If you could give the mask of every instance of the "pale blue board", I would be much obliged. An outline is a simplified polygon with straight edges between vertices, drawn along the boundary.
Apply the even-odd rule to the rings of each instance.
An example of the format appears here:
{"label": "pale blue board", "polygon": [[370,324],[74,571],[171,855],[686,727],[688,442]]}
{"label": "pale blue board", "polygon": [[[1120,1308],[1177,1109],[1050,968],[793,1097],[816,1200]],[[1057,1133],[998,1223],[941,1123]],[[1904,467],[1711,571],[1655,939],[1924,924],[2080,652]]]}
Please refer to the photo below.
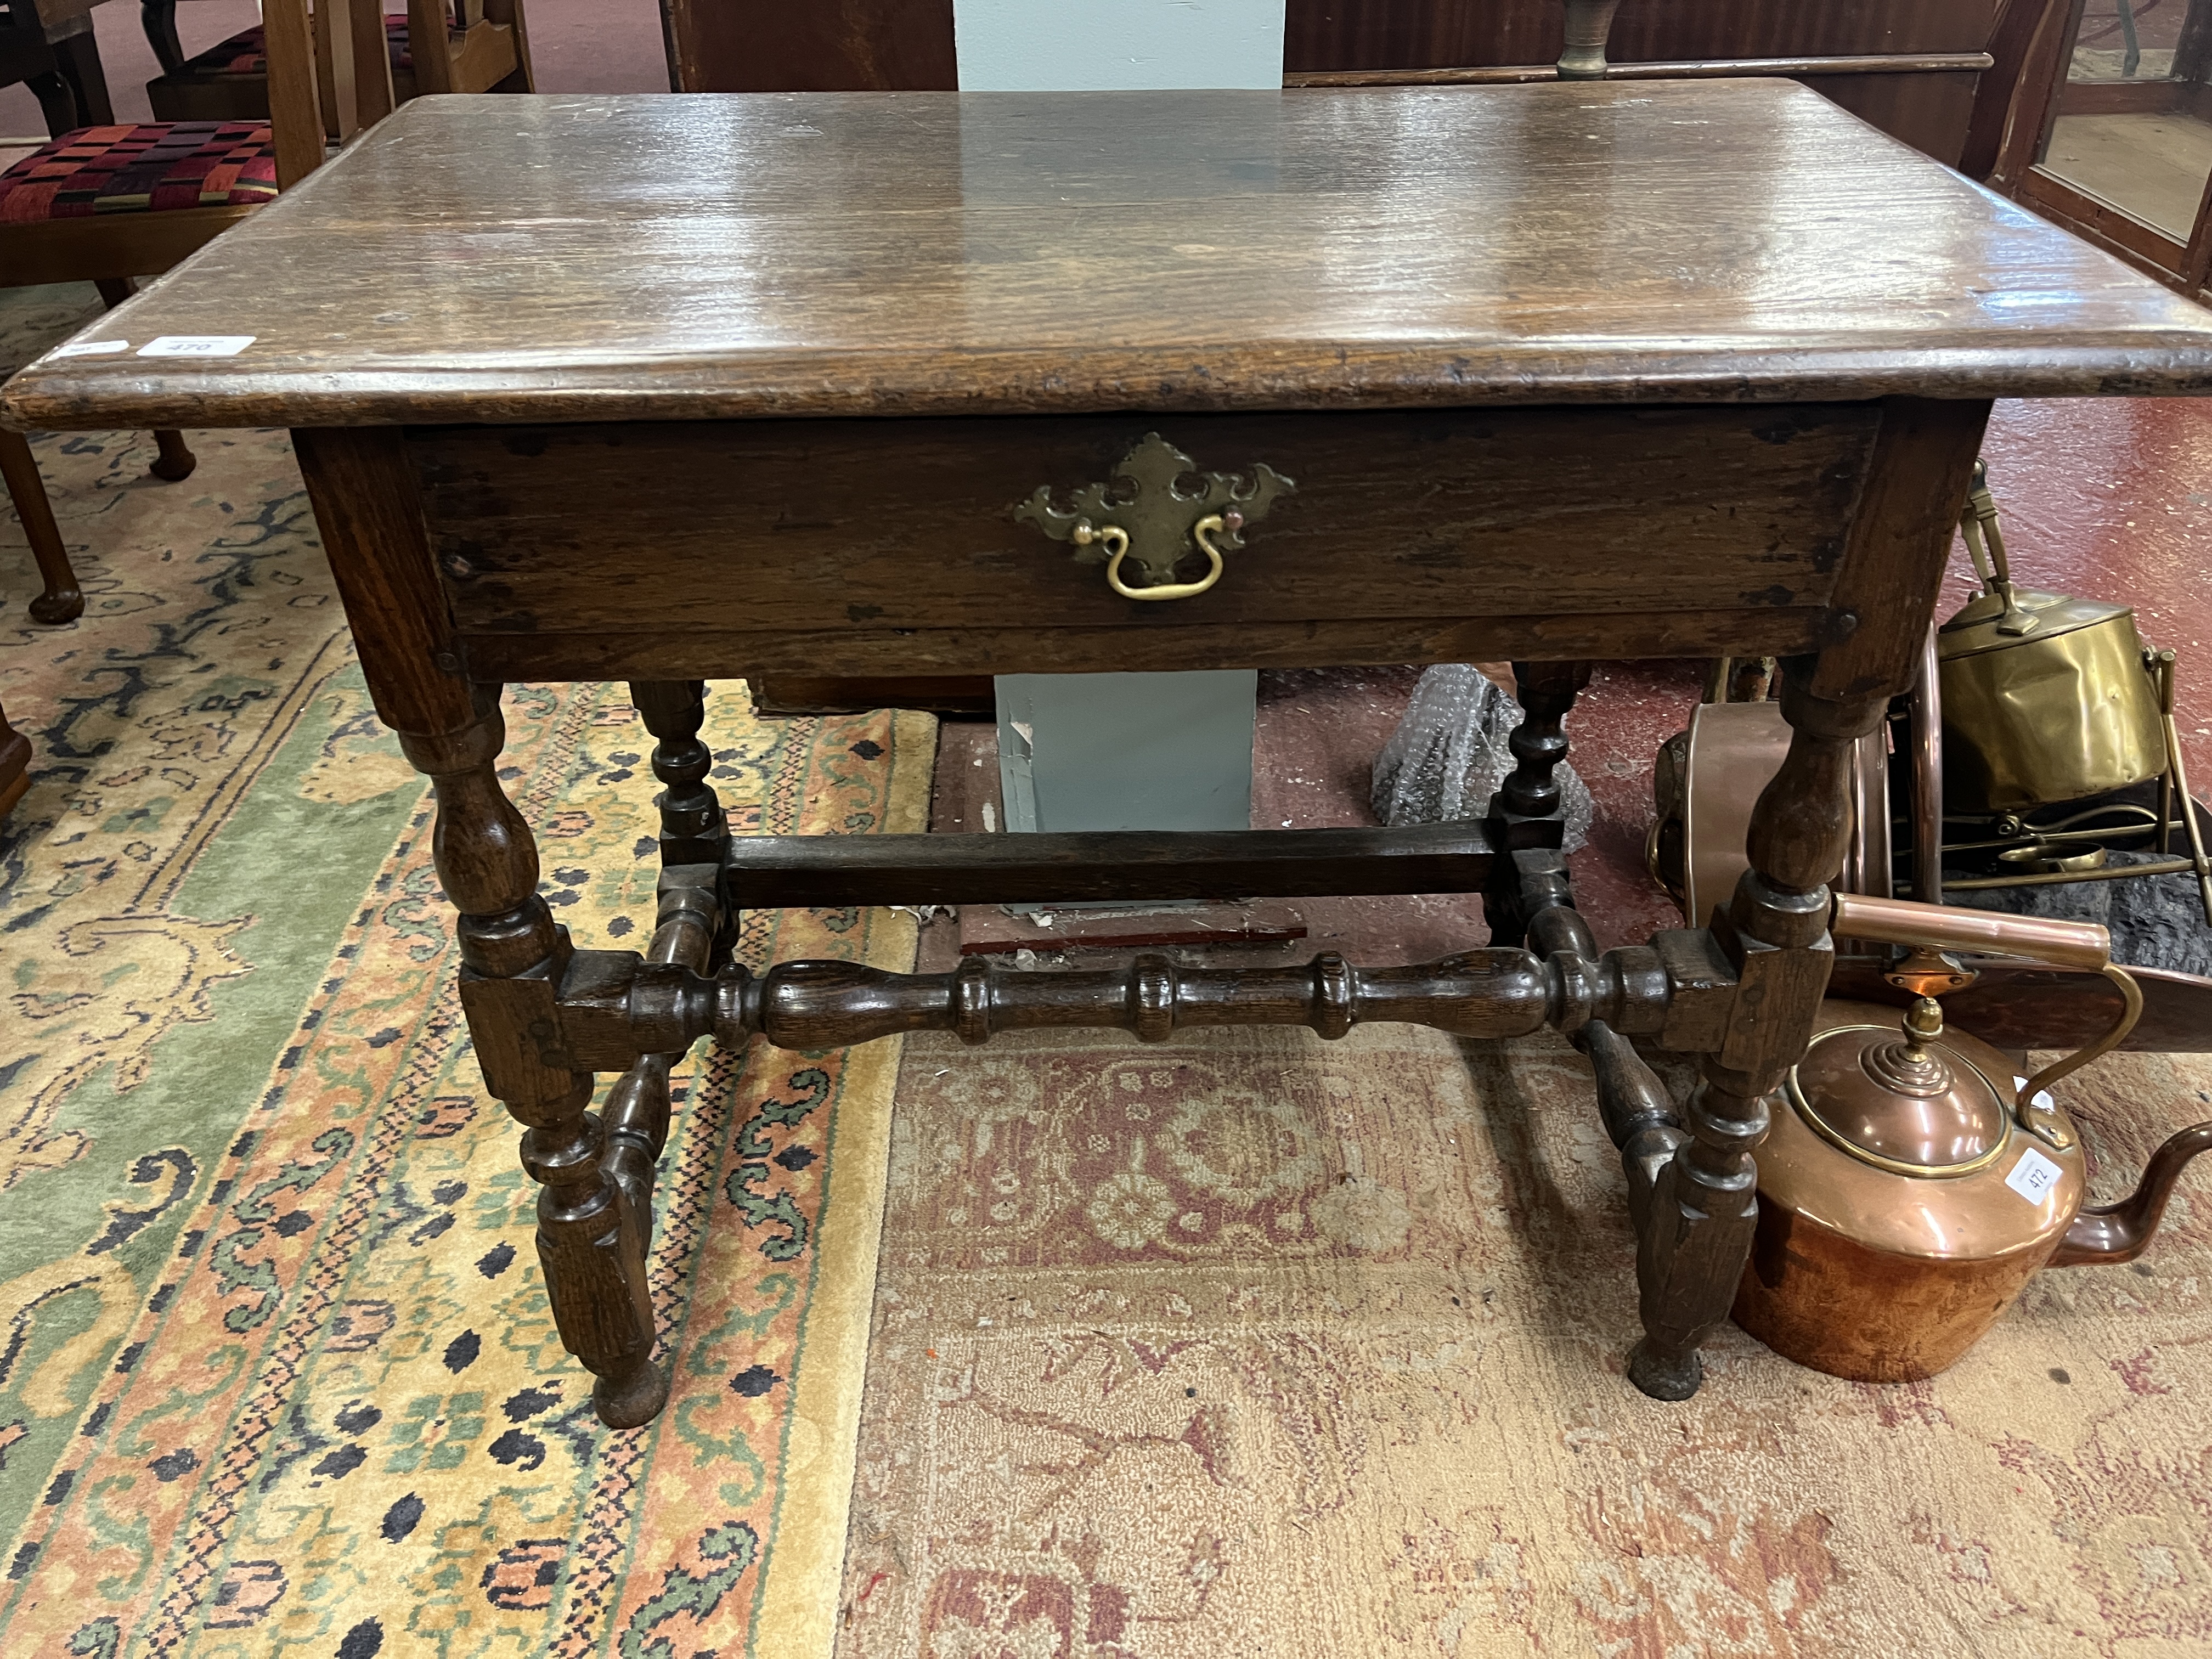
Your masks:
{"label": "pale blue board", "polygon": [[958,80],[963,91],[1016,91],[1279,88],[1282,82],[1285,0],[954,0]]}
{"label": "pale blue board", "polygon": [[1002,797],[1009,830],[1243,830],[1249,827],[1252,744],[1257,676],[1251,670],[1202,672],[1001,676],[997,680]]}

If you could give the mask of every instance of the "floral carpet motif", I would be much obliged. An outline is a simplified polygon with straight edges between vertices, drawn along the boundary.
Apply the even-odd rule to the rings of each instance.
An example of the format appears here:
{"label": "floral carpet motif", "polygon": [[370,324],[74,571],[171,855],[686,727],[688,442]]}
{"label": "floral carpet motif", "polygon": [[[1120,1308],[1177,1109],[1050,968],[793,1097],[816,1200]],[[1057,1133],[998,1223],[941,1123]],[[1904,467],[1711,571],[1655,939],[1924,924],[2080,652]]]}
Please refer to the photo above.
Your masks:
{"label": "floral carpet motif", "polygon": [[[1621,1375],[1638,1324],[1623,1182],[1578,1056],[1549,1036],[1489,1049],[1413,1027],[1370,1026],[1335,1044],[1281,1030],[1181,1032],[1171,1048],[1073,1032],[967,1051],[932,1036],[910,1039],[902,1075],[847,1572],[839,1659],[1324,1659],[1343,1655],[1601,1655],[1612,1659],[1860,1659],[1869,1655],[2130,1659],[2212,1653],[2212,1177],[2194,1172],[2142,1262],[2044,1273],[2001,1325],[1949,1373],[1905,1388],[1850,1384],[1791,1365],[1729,1324],[1708,1347],[1709,1382],[1686,1405],[1648,1401]],[[2111,1057],[2063,1084],[2091,1142],[2100,1200],[2124,1190],[2165,1133],[2212,1115],[2212,1068],[2195,1056]]]}
{"label": "floral carpet motif", "polygon": [[[78,624],[43,629],[22,617],[35,579],[13,516],[0,519],[0,701],[35,745],[33,787],[0,828],[0,1521],[7,1528],[0,1653],[33,1655],[739,1655],[826,1651],[842,1538],[896,1045],[823,1055],[702,1051],[678,1074],[653,1261],[671,1406],[647,1431],[606,1432],[552,1327],[531,1239],[534,1190],[516,1163],[516,1129],[484,1095],[453,996],[449,915],[430,864],[428,799],[368,708],[283,434],[193,433],[201,469],[182,485],[149,480],[144,434],[79,434],[33,441],[89,602]],[[502,778],[540,836],[546,895],[581,945],[642,946],[653,919],[652,740],[619,687],[510,687]],[[735,830],[855,834],[922,827],[934,738],[927,716],[756,721],[737,684],[714,688],[705,732]],[[804,954],[908,965],[912,923],[884,911],[827,911],[748,917],[739,951],[755,963]],[[0,312],[0,331],[49,325],[71,296],[47,289]]]}

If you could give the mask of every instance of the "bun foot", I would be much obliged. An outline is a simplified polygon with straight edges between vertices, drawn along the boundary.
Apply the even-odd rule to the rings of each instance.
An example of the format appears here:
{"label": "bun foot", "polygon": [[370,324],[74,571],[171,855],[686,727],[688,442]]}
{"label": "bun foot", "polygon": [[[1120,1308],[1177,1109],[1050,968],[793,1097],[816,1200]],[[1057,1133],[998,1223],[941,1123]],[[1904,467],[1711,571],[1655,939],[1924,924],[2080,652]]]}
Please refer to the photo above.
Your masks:
{"label": "bun foot", "polygon": [[663,1410],[670,1387],[665,1375],[647,1358],[633,1370],[620,1376],[599,1377],[593,1389],[593,1402],[598,1416],[605,1425],[617,1429],[634,1429],[649,1423]]}
{"label": "bun foot", "polygon": [[1703,1378],[1702,1360],[1695,1347],[1679,1358],[1663,1355],[1654,1349],[1648,1338],[1639,1342],[1628,1357],[1627,1371],[1631,1381],[1647,1396],[1672,1402],[1687,1400],[1698,1391]]}
{"label": "bun foot", "polygon": [[173,430],[158,430],[154,433],[160,453],[149,469],[154,477],[169,482],[179,482],[189,477],[196,468],[197,458],[186,445],[180,433]]}
{"label": "bun foot", "polygon": [[73,586],[42,593],[28,602],[27,610],[32,617],[41,623],[58,624],[69,623],[81,616],[84,607],[84,599],[81,591]]}

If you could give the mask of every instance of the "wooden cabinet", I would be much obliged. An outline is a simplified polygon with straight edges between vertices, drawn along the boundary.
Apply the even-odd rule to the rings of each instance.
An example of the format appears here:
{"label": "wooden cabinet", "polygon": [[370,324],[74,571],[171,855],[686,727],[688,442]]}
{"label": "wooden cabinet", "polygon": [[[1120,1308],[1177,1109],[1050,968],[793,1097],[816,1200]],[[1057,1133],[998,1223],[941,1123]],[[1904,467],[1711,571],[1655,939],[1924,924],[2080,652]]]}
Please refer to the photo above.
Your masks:
{"label": "wooden cabinet", "polygon": [[2037,0],[2038,37],[1992,182],[2047,217],[2198,299],[2212,301],[2212,0]]}
{"label": "wooden cabinet", "polygon": [[[2038,0],[1624,0],[1614,24],[1608,55],[1620,65],[1696,65],[1703,73],[1787,73],[1935,158],[1956,165],[1967,159],[1979,92],[1992,63],[2005,14]],[[928,90],[957,87],[951,0],[829,0],[805,8],[760,0],[664,0],[673,83],[684,90]],[[1485,5],[1458,0],[1288,0],[1285,65],[1286,84],[1341,84],[1343,77],[1486,81],[1548,78],[1563,42],[1560,0],[1508,0]]]}
{"label": "wooden cabinet", "polygon": [[[1615,65],[1695,65],[1707,72],[1788,73],[1926,154],[1955,166],[1966,151],[1978,90],[2007,0],[1832,0],[1816,6],[1799,0],[1624,0],[1613,27],[1607,55]],[[1337,84],[1350,71],[1526,69],[1534,79],[1557,59],[1562,46],[1562,9],[1556,0],[1507,0],[1506,3],[1475,7],[1457,0],[1290,0],[1286,21],[1285,79],[1291,84]]]}

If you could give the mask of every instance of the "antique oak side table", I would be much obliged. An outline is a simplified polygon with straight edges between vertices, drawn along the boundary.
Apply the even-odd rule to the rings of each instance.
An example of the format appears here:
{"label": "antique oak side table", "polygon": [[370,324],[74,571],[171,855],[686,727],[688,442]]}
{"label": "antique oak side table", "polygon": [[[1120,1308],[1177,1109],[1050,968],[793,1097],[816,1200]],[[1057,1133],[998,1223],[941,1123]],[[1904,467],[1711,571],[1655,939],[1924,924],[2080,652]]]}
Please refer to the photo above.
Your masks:
{"label": "antique oak side table", "polygon": [[[1644,1331],[1627,1370],[1648,1395],[1686,1397],[1747,1258],[1766,1099],[1802,1052],[1826,981],[1849,750],[1911,676],[1991,398],[2212,389],[2212,318],[1786,82],[1750,81],[1282,93],[423,98],[88,332],[131,351],[45,358],[11,384],[4,416],[26,428],[289,425],[378,710],[437,790],[437,868],[459,915],[463,1000],[488,1088],[521,1121],[551,1306],[610,1425],[642,1424],[663,1402],[646,1267],[669,1065],[700,1036],[819,1048],[904,1030],[1112,1025],[1154,1042],[1199,1024],[1415,1021],[1478,1038],[1559,1028],[1587,1054],[1636,1215]],[[1513,773],[1484,821],[1399,831],[786,839],[728,836],[698,738],[703,678],[747,672],[884,675],[1378,664],[1515,659],[1527,708]],[[1706,926],[1599,954],[1556,852],[1562,724],[1593,658],[1689,654],[1784,657],[1793,744],[1749,830],[1750,872]],[[757,976],[727,960],[733,917],[744,907],[1484,890],[1490,945],[1419,967],[1199,969],[1148,955],[1126,972],[1010,973],[977,959],[935,976],[790,962]],[[532,837],[496,781],[503,681],[622,678],[656,738],[664,863],[658,929],[647,953],[575,949],[539,896]],[[1632,1036],[1701,1056],[1702,1081],[1678,1104],[1636,1054]],[[231,356],[135,356],[155,337],[248,337]]]}

